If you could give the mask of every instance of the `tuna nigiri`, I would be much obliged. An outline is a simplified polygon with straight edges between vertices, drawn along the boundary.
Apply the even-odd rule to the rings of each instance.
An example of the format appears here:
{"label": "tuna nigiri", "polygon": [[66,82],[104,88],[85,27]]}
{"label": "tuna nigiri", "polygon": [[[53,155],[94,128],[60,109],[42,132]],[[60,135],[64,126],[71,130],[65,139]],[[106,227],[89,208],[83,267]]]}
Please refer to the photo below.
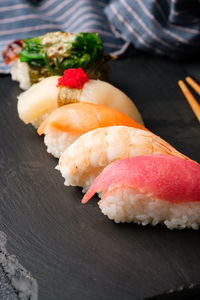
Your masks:
{"label": "tuna nigiri", "polygon": [[167,154],[169,155],[189,159],[159,137],[148,131],[125,126],[112,126],[103,128],[96,129],[82,135],[71,145],[64,151],[60,158],[58,168],[65,179],[65,185],[82,186],[86,191],[97,176],[108,164],[116,160],[135,156],[151,154]]}
{"label": "tuna nigiri", "polygon": [[[58,86],[58,82],[61,82],[62,77],[57,76],[53,76],[43,80],[40,82],[34,85],[29,89],[18,96],[18,112],[20,119],[26,123],[32,123],[37,128],[41,125],[42,121],[47,117],[47,115],[58,107],[66,104],[78,102],[88,102],[96,104],[101,104],[119,110],[143,125],[143,122],[141,116],[134,103],[121,91],[109,83],[99,80],[90,80],[84,83],[81,88],[70,87],[62,85]],[[78,84],[82,78],[78,78],[84,74],[76,73],[75,77]],[[67,74],[68,74],[70,70],[66,70]]]}
{"label": "tuna nigiri", "polygon": [[40,135],[44,133],[45,135],[44,141],[47,147],[47,151],[57,157],[58,159],[65,149],[71,144],[81,135],[91,130],[98,128],[116,125],[120,125],[136,127],[136,128],[145,129],[142,125],[136,122],[125,114],[121,112],[103,105],[94,104],[90,103],[75,103],[73,104],[65,105],[55,110],[49,115],[38,129],[38,134]]}
{"label": "tuna nigiri", "polygon": [[98,204],[102,212],[117,223],[122,222],[133,222],[144,225],[150,224],[155,225],[159,223],[165,224],[170,229],[176,228],[178,229],[189,228],[198,229],[200,222],[200,167],[197,163],[176,157],[165,155],[151,155],[147,156],[140,156],[116,161],[107,166],[103,171],[96,179],[81,202],[86,203],[96,192],[101,194],[101,199]]}

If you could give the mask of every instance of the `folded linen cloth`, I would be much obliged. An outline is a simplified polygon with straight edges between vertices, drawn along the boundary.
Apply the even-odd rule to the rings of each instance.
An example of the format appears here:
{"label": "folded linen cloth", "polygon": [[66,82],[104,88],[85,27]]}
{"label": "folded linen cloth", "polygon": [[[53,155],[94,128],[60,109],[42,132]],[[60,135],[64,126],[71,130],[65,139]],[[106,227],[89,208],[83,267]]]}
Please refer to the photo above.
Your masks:
{"label": "folded linen cloth", "polygon": [[[89,31],[99,33],[104,43],[104,49],[106,53],[118,55],[124,53],[131,43],[138,49],[155,54],[168,56],[172,58],[190,58],[199,55],[200,47],[200,1],[196,0],[6,0],[8,1],[0,0],[0,51],[6,48],[7,44],[14,40],[41,35],[49,31],[85,32]],[[9,73],[10,66],[5,66],[2,57],[0,57],[0,73]]]}
{"label": "folded linen cloth", "polygon": [[135,47],[147,52],[170,56],[172,58],[190,58],[195,55],[199,55],[200,49],[200,1],[196,0],[117,0],[112,2],[105,8],[105,12],[114,31],[118,32],[118,36],[133,43]]}

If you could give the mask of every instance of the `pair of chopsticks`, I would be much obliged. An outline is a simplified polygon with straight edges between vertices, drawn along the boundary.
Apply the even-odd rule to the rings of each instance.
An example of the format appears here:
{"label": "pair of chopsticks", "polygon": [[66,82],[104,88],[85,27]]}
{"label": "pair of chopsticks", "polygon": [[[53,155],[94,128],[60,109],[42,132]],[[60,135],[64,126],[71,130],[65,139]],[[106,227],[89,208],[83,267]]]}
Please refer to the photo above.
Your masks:
{"label": "pair of chopsticks", "polygon": [[[187,101],[192,109],[198,120],[200,123],[200,105],[190,91],[186,85],[181,79],[180,81],[179,79],[178,84],[182,91]],[[199,96],[200,96],[200,85],[199,85],[190,77],[186,77],[185,79],[188,84],[194,89]]]}

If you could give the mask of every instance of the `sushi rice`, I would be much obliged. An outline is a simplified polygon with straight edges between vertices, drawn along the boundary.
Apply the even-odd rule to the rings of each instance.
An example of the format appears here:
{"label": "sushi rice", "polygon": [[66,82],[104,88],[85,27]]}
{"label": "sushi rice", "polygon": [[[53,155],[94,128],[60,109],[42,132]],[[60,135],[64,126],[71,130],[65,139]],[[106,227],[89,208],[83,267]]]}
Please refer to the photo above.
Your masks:
{"label": "sushi rice", "polygon": [[154,198],[152,200],[151,194],[137,193],[139,192],[131,188],[127,188],[125,189],[118,189],[112,190],[106,193],[99,202],[98,204],[101,210],[104,215],[108,216],[109,219],[113,220],[117,223],[122,222],[122,223],[127,222],[128,223],[133,222],[144,226],[150,224],[154,226],[160,223],[166,225],[170,229],[178,229],[191,228],[196,230],[199,229],[200,219],[200,202],[193,202],[173,203],[169,201],[164,201]]}
{"label": "sushi rice", "polygon": [[74,133],[63,132],[63,131],[55,129],[56,128],[51,127],[51,129],[47,135],[45,135],[44,140],[44,142],[47,147],[47,152],[53,155],[54,157],[59,158],[66,148],[72,144],[79,136],[79,133],[76,134]]}
{"label": "sushi rice", "polygon": [[31,86],[29,73],[29,69],[27,63],[23,63],[18,60],[20,59],[16,59],[13,63],[11,70],[11,76],[12,80],[18,81],[21,89],[26,90]]}

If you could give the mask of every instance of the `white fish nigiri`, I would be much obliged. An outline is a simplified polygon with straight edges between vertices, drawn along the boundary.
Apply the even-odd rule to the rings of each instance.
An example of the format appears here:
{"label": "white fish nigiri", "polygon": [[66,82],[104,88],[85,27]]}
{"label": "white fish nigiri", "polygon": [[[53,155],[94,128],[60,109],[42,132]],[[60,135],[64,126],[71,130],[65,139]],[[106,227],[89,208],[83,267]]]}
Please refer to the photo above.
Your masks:
{"label": "white fish nigiri", "polygon": [[166,225],[170,229],[176,228],[179,229],[189,228],[198,229],[200,224],[200,165],[192,161],[166,155],[151,155],[147,156],[139,156],[116,161],[107,166],[103,171],[96,179],[81,202],[85,203],[96,193],[101,193],[101,199],[98,204],[102,212],[117,223],[122,222],[133,222],[144,225],[150,224],[155,225],[159,223]]}
{"label": "white fish nigiri", "polygon": [[148,131],[125,126],[110,126],[112,127],[99,128],[88,132],[79,137],[79,138],[64,151],[60,158],[58,168],[65,179],[65,185],[80,186],[87,190],[94,180],[107,165],[112,162],[120,159],[142,155],[157,154],[166,154],[183,158],[187,158],[166,142],[159,137]]}
{"label": "white fish nigiri", "polygon": [[77,88],[71,88],[64,86],[57,87],[59,76],[53,76],[43,80],[40,82],[34,85],[29,89],[18,96],[18,112],[20,119],[26,123],[32,123],[35,127],[39,127],[39,126],[49,113],[58,107],[67,104],[78,102],[86,102],[105,105],[118,110],[126,114],[142,125],[144,125],[140,114],[134,103],[121,91],[112,85],[106,82],[98,80],[90,80],[83,85],[81,89]]}
{"label": "white fish nigiri", "polygon": [[47,115],[58,107],[58,103],[57,101],[59,92],[59,88],[56,86],[59,76],[52,76],[46,78],[38,83],[33,85],[26,91],[22,93],[18,96],[18,102],[17,107],[19,116],[22,121],[27,124],[31,123],[37,128],[47,116]]}

